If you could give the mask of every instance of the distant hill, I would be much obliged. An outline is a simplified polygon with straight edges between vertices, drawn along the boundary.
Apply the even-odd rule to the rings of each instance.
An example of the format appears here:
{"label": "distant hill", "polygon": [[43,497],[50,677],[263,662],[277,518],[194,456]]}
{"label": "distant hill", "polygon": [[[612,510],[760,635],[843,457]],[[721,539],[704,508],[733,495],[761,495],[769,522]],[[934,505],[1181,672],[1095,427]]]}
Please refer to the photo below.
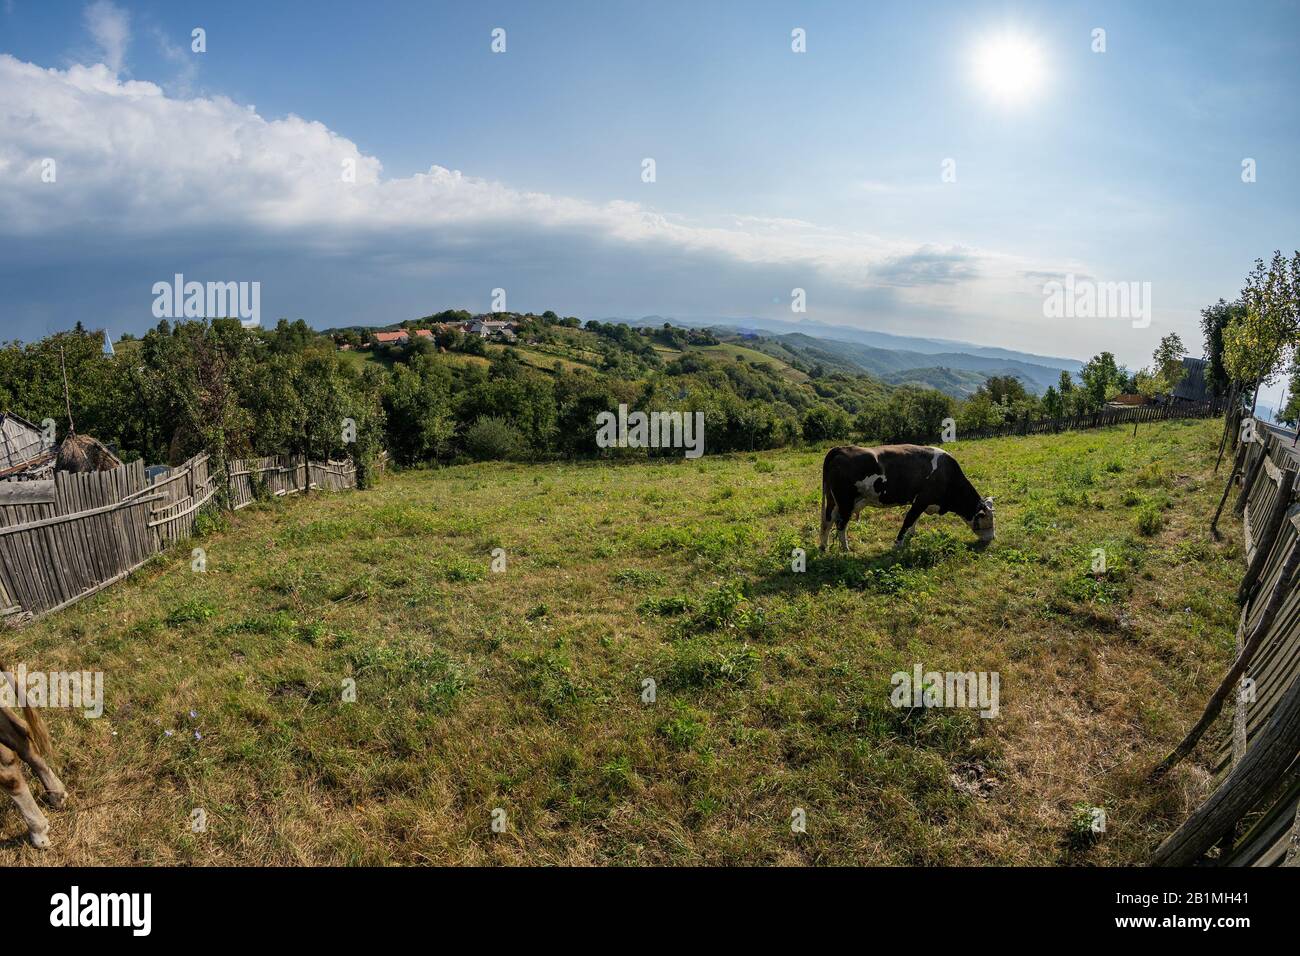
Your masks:
{"label": "distant hill", "polygon": [[811,361],[833,371],[867,372],[893,384],[907,383],[933,387],[959,398],[969,396],[988,375],[1014,375],[1033,393],[1040,394],[1057,382],[1062,369],[1076,375],[1084,363],[1074,359],[1047,356],[950,340],[898,335],[810,321],[791,322],[758,318],[677,320],[658,316],[646,316],[627,323],[640,326],[661,325],[667,321],[688,327],[709,328],[721,336],[760,337],[746,344],[793,364]]}
{"label": "distant hill", "polygon": [[617,319],[632,325],[662,325],[666,320],[675,325],[698,328],[727,328],[769,335],[800,334],[815,338],[840,342],[854,342],[882,349],[911,351],[926,354],[959,353],[1010,360],[1078,372],[1082,369],[1083,361],[1057,356],[1047,356],[998,347],[984,346],[957,340],[901,335],[841,325],[834,325],[806,319],[797,322],[753,317],[744,318],[716,317],[681,319],[654,315],[635,319]]}
{"label": "distant hill", "polygon": [[911,369],[882,376],[890,385],[911,386],[932,388],[957,398],[969,398],[989,376],[978,372],[936,366],[924,368]]}
{"label": "distant hill", "polygon": [[[1057,381],[1062,369],[999,356],[988,356],[963,352],[925,353],[899,349],[882,349],[858,343],[819,339],[801,332],[753,340],[749,346],[797,363],[799,359],[821,365],[830,370],[865,372],[892,384],[908,383],[932,387],[956,397],[967,397],[990,375],[1013,375],[1022,381],[1028,390],[1040,394]],[[771,346],[784,350],[783,355]]]}
{"label": "distant hill", "polygon": [[[989,376],[1016,376],[1035,395],[1057,382],[1062,369],[1075,374],[1083,367],[1077,360],[1037,355],[998,347],[987,347],[950,340],[898,335],[808,321],[794,322],[759,319],[715,319],[684,321],[653,315],[631,320],[614,317],[596,322],[621,322],[640,329],[661,328],[666,322],[680,328],[708,329],[725,347],[713,347],[712,352],[754,360],[759,353],[772,359],[785,377],[800,382],[818,371],[871,376],[888,385],[910,385],[935,389],[962,400],[972,395]],[[597,339],[581,329],[571,333],[576,342]],[[402,323],[394,322],[382,328],[400,328]],[[350,327],[352,331],[367,332],[360,327]]]}

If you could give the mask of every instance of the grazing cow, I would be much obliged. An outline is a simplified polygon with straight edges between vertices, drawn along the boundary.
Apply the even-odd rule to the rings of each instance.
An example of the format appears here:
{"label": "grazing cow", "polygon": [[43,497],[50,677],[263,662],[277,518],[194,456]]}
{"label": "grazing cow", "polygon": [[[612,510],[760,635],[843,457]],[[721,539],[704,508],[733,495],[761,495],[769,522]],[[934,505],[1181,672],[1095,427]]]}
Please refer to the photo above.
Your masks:
{"label": "grazing cow", "polygon": [[921,513],[936,514],[955,513],[965,520],[983,543],[994,539],[993,499],[981,497],[965,476],[956,460],[943,449],[912,445],[886,445],[872,448],[844,446],[831,449],[824,460],[823,471],[820,549],[826,551],[832,522],[836,525],[841,548],[848,550],[846,530],[848,524],[865,506],[886,507],[910,505],[894,545],[899,548]]}
{"label": "grazing cow", "polygon": [[[67,795],[64,785],[43,758],[52,756],[52,745],[39,711],[30,705],[24,705],[22,716],[7,707],[0,707],[0,787],[11,796],[26,822],[30,842],[37,848],[49,847],[48,821],[33,797],[22,772],[23,761],[30,766],[45,789],[47,803],[56,808],[63,804]],[[8,680],[14,685],[7,671],[0,679]]]}

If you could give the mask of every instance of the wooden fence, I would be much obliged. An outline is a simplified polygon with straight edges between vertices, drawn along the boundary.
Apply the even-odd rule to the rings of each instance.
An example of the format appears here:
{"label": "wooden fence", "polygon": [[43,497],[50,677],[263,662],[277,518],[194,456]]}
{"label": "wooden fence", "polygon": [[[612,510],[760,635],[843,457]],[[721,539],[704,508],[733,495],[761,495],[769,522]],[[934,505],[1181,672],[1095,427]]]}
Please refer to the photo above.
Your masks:
{"label": "wooden fence", "polygon": [[958,436],[961,440],[1019,435],[1052,434],[1064,431],[1103,427],[1120,424],[1136,424],[1170,419],[1219,417],[1223,415],[1229,406],[1228,398],[1218,398],[1199,402],[1174,402],[1162,405],[1148,405],[1110,409],[1064,417],[1030,419],[1024,418],[1007,421],[993,428],[961,432]]}
{"label": "wooden fence", "polygon": [[353,461],[329,462],[309,462],[305,458],[292,456],[271,457],[232,461],[229,473],[230,502],[232,510],[238,510],[256,501],[259,485],[268,497],[280,497],[308,490],[335,491],[356,488],[356,469]]}
{"label": "wooden fence", "polygon": [[[1160,846],[1152,862],[1157,865],[1189,865],[1202,861],[1212,846],[1219,846],[1218,865],[1236,866],[1300,865],[1300,618],[1300,592],[1295,585],[1300,562],[1300,505],[1296,505],[1297,463],[1281,436],[1265,428],[1250,429],[1239,445],[1219,512],[1235,489],[1234,512],[1242,516],[1247,568],[1237,597],[1242,606],[1236,638],[1236,658],[1199,723],[1162,766],[1161,772],[1188,754],[1230,698],[1234,713],[1213,759],[1216,789],[1185,823]],[[1237,430],[1239,417],[1229,415],[1227,428]]]}
{"label": "wooden fence", "polygon": [[[50,481],[0,482],[0,620],[15,623],[57,611],[126,577],[153,556],[192,535],[197,516],[219,491],[219,477],[211,473],[206,452],[146,480],[143,462],[135,462],[111,470],[83,474],[59,473]],[[286,457],[230,461],[227,479],[230,506],[236,510],[254,502],[260,487],[271,497],[309,490],[342,490],[356,487],[356,471],[353,462],[308,462],[305,458]]]}

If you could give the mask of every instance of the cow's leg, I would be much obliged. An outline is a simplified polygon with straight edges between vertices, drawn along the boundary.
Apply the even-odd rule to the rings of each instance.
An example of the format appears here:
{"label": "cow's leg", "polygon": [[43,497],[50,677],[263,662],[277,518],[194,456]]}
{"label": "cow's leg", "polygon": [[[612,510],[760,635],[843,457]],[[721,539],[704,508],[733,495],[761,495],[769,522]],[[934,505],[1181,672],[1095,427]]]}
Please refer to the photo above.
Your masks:
{"label": "cow's leg", "polygon": [[66,787],[48,764],[35,750],[28,741],[19,741],[19,746],[15,748],[17,755],[30,766],[40,781],[46,793],[46,800],[52,807],[59,808],[65,803],[67,795]]}
{"label": "cow's leg", "polygon": [[[37,751],[32,739],[29,728],[12,718],[7,711],[0,711],[0,750],[7,754],[11,752],[30,766],[40,781],[46,793],[46,801],[56,808],[62,806],[66,799],[67,794],[65,786],[48,764]],[[35,712],[28,715],[29,721],[40,721],[39,713]]]}
{"label": "cow's leg", "polygon": [[836,514],[835,503],[832,495],[826,494],[824,498],[824,504],[821,521],[819,540],[819,550],[824,553],[827,549],[831,530]]}
{"label": "cow's leg", "polygon": [[846,529],[854,514],[852,498],[847,501],[837,499],[835,518],[837,530],[837,538],[843,551],[847,553],[849,550]]}
{"label": "cow's leg", "polygon": [[26,823],[30,842],[37,848],[47,848],[50,844],[48,835],[49,823],[29,790],[16,755],[6,747],[0,746],[0,787],[9,794],[20,811]]}
{"label": "cow's leg", "polygon": [[895,549],[902,547],[905,538],[921,515],[926,512],[926,506],[918,498],[910,507],[905,517],[901,528],[894,544]]}

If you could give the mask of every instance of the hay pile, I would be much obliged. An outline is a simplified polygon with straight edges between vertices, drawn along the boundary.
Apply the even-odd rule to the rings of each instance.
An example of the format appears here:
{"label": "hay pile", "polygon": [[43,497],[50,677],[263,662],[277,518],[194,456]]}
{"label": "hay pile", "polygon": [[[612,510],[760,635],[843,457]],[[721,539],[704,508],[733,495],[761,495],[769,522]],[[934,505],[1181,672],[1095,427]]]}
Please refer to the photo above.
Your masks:
{"label": "hay pile", "polygon": [[108,470],[121,466],[122,462],[104,445],[90,436],[72,434],[66,437],[60,445],[55,470],[62,472],[83,473]]}

